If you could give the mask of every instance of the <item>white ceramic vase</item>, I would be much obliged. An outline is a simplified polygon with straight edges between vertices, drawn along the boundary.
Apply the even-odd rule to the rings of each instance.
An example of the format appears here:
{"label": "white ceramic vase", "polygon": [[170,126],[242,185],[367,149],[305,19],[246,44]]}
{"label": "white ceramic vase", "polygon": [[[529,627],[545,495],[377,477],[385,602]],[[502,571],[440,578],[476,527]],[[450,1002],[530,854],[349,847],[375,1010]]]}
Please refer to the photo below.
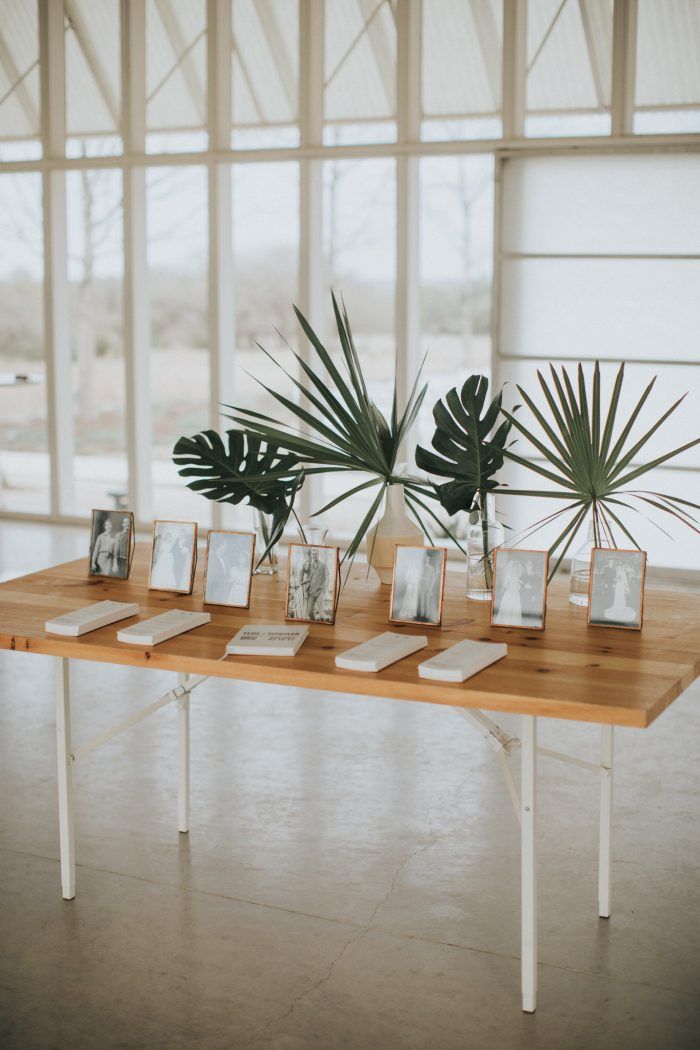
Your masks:
{"label": "white ceramic vase", "polygon": [[424,536],[418,525],[408,517],[405,506],[404,487],[400,484],[390,484],[387,489],[385,510],[377,525],[370,529],[366,539],[367,551],[370,564],[377,574],[381,583],[385,585],[391,585],[395,546],[400,545],[411,545],[416,546],[424,544]]}

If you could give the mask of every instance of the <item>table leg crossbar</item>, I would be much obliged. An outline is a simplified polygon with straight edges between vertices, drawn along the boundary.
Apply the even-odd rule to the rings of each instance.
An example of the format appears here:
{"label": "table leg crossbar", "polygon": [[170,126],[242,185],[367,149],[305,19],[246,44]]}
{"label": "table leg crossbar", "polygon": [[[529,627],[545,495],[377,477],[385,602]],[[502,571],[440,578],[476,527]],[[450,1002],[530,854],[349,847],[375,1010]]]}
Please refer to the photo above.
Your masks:
{"label": "table leg crossbar", "polygon": [[[599,880],[599,916],[610,917],[611,879],[611,838],[613,787],[613,726],[601,726],[601,763],[590,762],[537,744],[537,716],[521,715],[522,731],[521,738],[508,733],[480,710],[453,708],[476,729],[497,755],[521,829],[522,1000],[524,1012],[534,1012],[536,1005],[537,967],[537,760],[540,755],[598,772],[600,777]],[[69,659],[56,657],[55,691],[61,881],[63,897],[67,900],[75,898],[75,862],[72,769],[74,762],[171,703],[178,706],[178,828],[183,834],[189,830],[190,750],[189,700],[191,692],[205,681],[207,676],[178,675],[178,685],[149,705],[79,748],[73,749],[71,740]],[[522,751],[520,795],[508,760],[518,749]]]}
{"label": "table leg crossbar", "polygon": [[[601,725],[600,763],[593,762],[537,744],[537,717],[522,715],[522,739],[510,734],[480,710],[453,709],[473,725],[497,755],[521,830],[521,863],[522,999],[524,1012],[534,1012],[536,1005],[537,979],[537,873],[536,856],[537,834],[537,759],[542,756],[596,772],[600,778],[598,913],[601,918],[609,918],[611,911],[611,877],[612,855],[611,846],[613,787],[613,726]],[[519,796],[509,763],[510,757],[518,750],[522,751],[521,774],[521,791]]]}
{"label": "table leg crossbar", "polygon": [[58,768],[59,827],[62,892],[64,899],[69,900],[75,898],[75,860],[72,767],[76,761],[171,703],[176,703],[178,708],[178,828],[183,834],[189,830],[190,758],[189,725],[189,697],[193,690],[207,680],[207,676],[178,675],[178,684],[155,701],[112,728],[100,734],[79,748],[72,748],[70,716],[70,690],[69,659],[57,657],[55,666],[56,732]]}

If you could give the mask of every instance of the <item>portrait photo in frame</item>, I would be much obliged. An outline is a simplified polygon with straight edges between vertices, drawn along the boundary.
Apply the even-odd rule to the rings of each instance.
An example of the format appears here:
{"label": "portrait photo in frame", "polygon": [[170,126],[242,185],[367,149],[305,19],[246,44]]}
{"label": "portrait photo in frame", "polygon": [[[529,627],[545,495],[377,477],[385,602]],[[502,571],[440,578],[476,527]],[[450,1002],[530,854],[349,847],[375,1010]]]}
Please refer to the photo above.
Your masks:
{"label": "portrait photo in frame", "polygon": [[492,626],[508,627],[532,630],[545,630],[546,602],[549,555],[546,550],[495,548],[494,553],[494,563],[490,621]]}
{"label": "portrait photo in frame", "polygon": [[447,551],[445,547],[397,545],[395,549],[390,602],[390,621],[400,623],[441,626],[442,614]]}
{"label": "portrait photo in frame", "polygon": [[134,514],[129,511],[123,511],[92,509],[90,544],[88,562],[88,575],[126,580],[129,576],[135,545]]}
{"label": "portrait photo in frame", "polygon": [[249,608],[250,600],[255,547],[255,534],[221,530],[208,530],[204,577],[204,603],[241,608]]}
{"label": "portrait photo in frame", "polygon": [[588,624],[592,626],[611,627],[632,630],[641,630],[643,621],[644,593],[646,562],[646,552],[632,549],[593,548],[591,555],[591,568],[589,585]]}
{"label": "portrait photo in frame", "polygon": [[339,572],[339,551],[337,547],[321,545],[290,544],[288,550],[288,562],[286,604],[286,619],[305,622],[333,624],[335,619]]}
{"label": "portrait photo in frame", "polygon": [[148,589],[187,594],[192,593],[197,559],[197,522],[192,522],[158,519],[153,522],[151,557]]}

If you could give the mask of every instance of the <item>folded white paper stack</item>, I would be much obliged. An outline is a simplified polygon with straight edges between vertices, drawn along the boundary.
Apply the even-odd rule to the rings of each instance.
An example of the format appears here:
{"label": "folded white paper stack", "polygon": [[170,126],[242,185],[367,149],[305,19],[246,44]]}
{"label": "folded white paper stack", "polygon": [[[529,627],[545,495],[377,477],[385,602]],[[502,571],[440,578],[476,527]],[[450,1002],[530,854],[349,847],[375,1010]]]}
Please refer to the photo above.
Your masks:
{"label": "folded white paper stack", "polygon": [[247,625],[240,629],[234,638],[227,644],[226,653],[233,655],[251,655],[289,657],[294,657],[308,636],[308,626],[304,625]]}
{"label": "folded white paper stack", "polygon": [[337,656],[335,662],[338,667],[345,669],[368,672],[377,672],[427,646],[428,640],[426,636],[415,636],[399,634],[394,632],[385,632],[356,646]]}
{"label": "folded white paper stack", "polygon": [[173,637],[210,622],[212,616],[208,613],[173,609],[126,628],[117,633],[117,641],[140,645],[156,645]]}
{"label": "folded white paper stack", "polygon": [[137,615],[139,611],[139,605],[135,603],[122,603],[110,600],[106,600],[85,606],[67,613],[60,615],[45,623],[45,630],[51,633],[73,637],[82,635],[121,620]]}
{"label": "folded white paper stack", "polygon": [[427,679],[451,682],[462,682],[507,655],[507,644],[484,642],[465,639],[418,665],[419,677]]}

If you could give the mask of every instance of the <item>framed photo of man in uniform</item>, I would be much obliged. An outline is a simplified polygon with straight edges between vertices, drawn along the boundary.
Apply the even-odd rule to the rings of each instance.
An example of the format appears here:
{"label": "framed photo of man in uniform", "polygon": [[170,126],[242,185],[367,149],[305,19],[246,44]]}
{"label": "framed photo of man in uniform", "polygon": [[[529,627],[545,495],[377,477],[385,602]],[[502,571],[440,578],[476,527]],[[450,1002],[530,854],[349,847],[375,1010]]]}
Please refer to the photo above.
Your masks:
{"label": "framed photo of man in uniform", "polygon": [[100,576],[126,580],[129,576],[135,544],[133,513],[128,511],[115,511],[94,509],[92,513],[91,536],[88,567],[88,574],[92,576]]}
{"label": "framed photo of man in uniform", "polygon": [[339,566],[339,548],[321,545],[289,544],[286,607],[286,619],[299,621],[331,624],[335,623],[336,600],[338,588]]}

